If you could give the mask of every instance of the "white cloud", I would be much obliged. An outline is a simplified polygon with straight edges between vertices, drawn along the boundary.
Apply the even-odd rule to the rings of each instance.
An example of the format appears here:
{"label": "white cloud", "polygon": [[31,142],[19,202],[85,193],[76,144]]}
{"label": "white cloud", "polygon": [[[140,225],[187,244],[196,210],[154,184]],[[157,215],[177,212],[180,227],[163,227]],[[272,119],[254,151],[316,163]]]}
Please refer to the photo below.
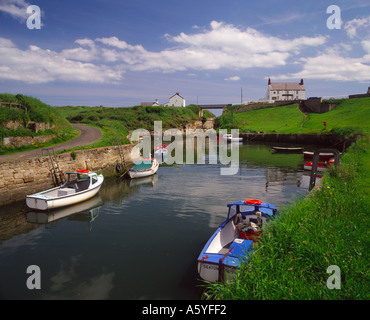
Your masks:
{"label": "white cloud", "polygon": [[[31,46],[26,50],[20,50],[8,39],[0,38],[0,78],[18,80],[30,83],[43,83],[57,80],[70,81],[80,81],[102,83],[114,83],[120,81],[125,70],[138,71],[156,71],[166,73],[181,71],[230,69],[235,70],[241,70],[249,68],[272,68],[285,65],[293,62],[291,58],[297,56],[300,52],[308,47],[317,47],[322,45],[327,41],[324,36],[302,37],[290,39],[284,39],[259,32],[252,28],[243,28],[217,21],[212,21],[209,29],[196,30],[193,34],[180,33],[176,36],[165,35],[166,39],[175,46],[155,52],[146,50],[142,45],[132,45],[114,36],[110,37],[92,39],[84,38],[75,40],[76,48],[67,48],[58,52]],[[224,79],[228,81],[239,81],[239,77],[236,76]],[[367,48],[367,42],[362,45]]]}
{"label": "white cloud", "polygon": [[109,46],[112,46],[121,49],[126,50],[141,51],[145,51],[141,45],[139,45],[133,46],[124,41],[118,39],[117,37],[113,36],[114,37],[106,38],[100,38],[94,39],[97,41]]}
{"label": "white cloud", "polygon": [[188,35],[184,33],[180,33],[180,35],[172,37],[167,34],[167,39],[180,44],[184,44],[193,48],[202,49],[206,48],[234,54],[240,53],[241,50],[244,54],[266,54],[274,52],[287,52],[298,51],[307,46],[318,46],[324,44],[326,40],[325,36],[307,37],[303,37],[292,39],[283,39],[264,34],[252,28],[241,29],[229,24],[221,22],[211,21],[211,30],[200,33]]}
{"label": "white cloud", "polygon": [[256,67],[268,68],[285,65],[289,57],[298,53],[305,47],[315,47],[324,44],[326,40],[325,36],[303,37],[292,39],[283,39],[264,34],[252,28],[242,29],[222,22],[212,21],[210,25],[211,29],[197,32],[189,35],[181,32],[178,36],[172,36],[168,34],[164,36],[170,43],[174,43],[175,47],[156,52],[148,51],[140,45],[133,46],[115,37],[95,39],[97,41],[116,50],[105,48],[104,55],[110,61],[121,61],[128,65],[130,69],[138,71],[153,70],[151,71],[171,72],[187,70],[216,70],[221,68],[242,69]]}
{"label": "white cloud", "polygon": [[370,40],[364,40],[360,42],[362,43],[361,44],[364,50],[369,54],[370,54]]}
{"label": "white cloud", "polygon": [[365,29],[368,36],[370,25],[370,16],[368,16],[368,17],[350,20],[351,21],[346,22],[344,28],[347,34],[350,38],[354,38],[358,36],[358,31],[361,30]]}
{"label": "white cloud", "polygon": [[226,81],[239,81],[240,79],[240,77],[238,76],[233,76],[231,77],[223,79]]}
{"label": "white cloud", "polygon": [[365,82],[370,81],[370,53],[360,58],[343,57],[329,50],[325,53],[314,57],[300,58],[304,65],[303,70],[297,73],[278,76],[273,77],[276,79],[290,79],[294,78],[317,79],[340,81],[354,81]]}
{"label": "white cloud", "polygon": [[[77,81],[99,83],[114,83],[121,79],[123,72],[122,67],[116,66],[113,68],[100,64],[99,65],[73,60],[65,56],[73,55],[73,52],[64,52],[60,53],[46,49],[45,50],[33,45],[29,46],[28,50],[21,50],[16,47],[13,42],[8,39],[0,38],[0,79],[16,80],[28,83],[45,83],[58,80],[67,81]],[[83,53],[75,51],[75,56]]]}
{"label": "white cloud", "polygon": [[11,15],[12,17],[22,21],[26,20],[29,16],[29,14],[27,14],[27,7],[31,5],[30,4],[23,0],[0,0],[0,11],[2,11],[6,13]]}

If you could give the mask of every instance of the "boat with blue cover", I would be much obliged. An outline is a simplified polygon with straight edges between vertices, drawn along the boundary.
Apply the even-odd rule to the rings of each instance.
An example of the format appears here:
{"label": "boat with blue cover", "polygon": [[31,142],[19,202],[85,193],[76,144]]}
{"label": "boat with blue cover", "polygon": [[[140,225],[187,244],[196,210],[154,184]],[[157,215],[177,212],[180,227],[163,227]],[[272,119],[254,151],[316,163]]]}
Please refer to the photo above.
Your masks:
{"label": "boat with blue cover", "polygon": [[262,232],[262,228],[270,222],[278,214],[274,205],[257,199],[247,199],[228,204],[228,214],[226,219],[213,234],[204,247],[197,260],[198,264],[198,273],[201,278],[210,282],[225,281],[227,276],[232,276],[243,262],[247,262],[254,245],[258,240]]}
{"label": "boat with blue cover", "polygon": [[135,178],[139,178],[149,176],[154,174],[158,171],[159,165],[158,161],[155,159],[142,159],[138,161],[137,161],[133,167],[129,171],[130,178],[134,179]]}

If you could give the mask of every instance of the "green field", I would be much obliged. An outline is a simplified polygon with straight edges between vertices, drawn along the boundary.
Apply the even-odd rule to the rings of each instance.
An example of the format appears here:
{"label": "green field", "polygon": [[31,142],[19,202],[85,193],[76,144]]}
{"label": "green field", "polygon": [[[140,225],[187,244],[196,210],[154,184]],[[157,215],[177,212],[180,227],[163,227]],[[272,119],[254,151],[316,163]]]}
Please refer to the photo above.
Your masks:
{"label": "green field", "polygon": [[[336,108],[328,112],[320,114],[311,113],[307,114],[307,120],[304,115],[299,109],[298,104],[283,106],[269,107],[253,110],[241,112],[230,112],[216,119],[220,128],[238,128],[241,133],[246,131],[253,132],[278,133],[326,133],[335,132],[339,133],[356,132],[361,132],[368,135],[370,131],[370,98],[357,98],[355,99],[343,99]],[[327,122],[326,129],[323,124],[324,121]]]}

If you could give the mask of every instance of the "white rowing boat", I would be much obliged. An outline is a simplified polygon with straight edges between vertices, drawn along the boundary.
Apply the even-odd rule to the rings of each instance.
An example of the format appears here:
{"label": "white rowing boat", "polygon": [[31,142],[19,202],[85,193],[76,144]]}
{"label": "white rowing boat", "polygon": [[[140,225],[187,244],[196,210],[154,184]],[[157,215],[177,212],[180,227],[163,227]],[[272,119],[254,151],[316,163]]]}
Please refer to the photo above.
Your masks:
{"label": "white rowing boat", "polygon": [[103,175],[87,170],[76,170],[78,171],[66,173],[67,177],[67,181],[63,185],[37,193],[26,196],[26,203],[29,208],[39,210],[47,210],[67,206],[81,202],[91,198],[96,195],[99,191],[104,179]]}
{"label": "white rowing boat", "polygon": [[158,161],[155,159],[140,159],[142,160],[136,162],[133,168],[132,167],[129,171],[130,178],[134,179],[135,178],[140,178],[149,176],[154,174],[158,171],[159,165]]}

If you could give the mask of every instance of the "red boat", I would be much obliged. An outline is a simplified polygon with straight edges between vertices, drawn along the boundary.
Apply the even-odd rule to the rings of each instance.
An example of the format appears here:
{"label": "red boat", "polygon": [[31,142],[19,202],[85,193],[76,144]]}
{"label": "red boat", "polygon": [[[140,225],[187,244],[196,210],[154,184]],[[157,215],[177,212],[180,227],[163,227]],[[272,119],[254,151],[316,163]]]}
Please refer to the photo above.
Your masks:
{"label": "red boat", "polygon": [[[320,152],[319,159],[329,159],[333,158],[333,153],[321,153]],[[303,152],[304,156],[304,157],[309,158],[313,158],[314,154],[314,152],[306,151]]]}
{"label": "red boat", "polygon": [[[326,162],[319,162],[317,166],[317,171],[326,171],[330,165],[334,163],[334,159],[333,158]],[[313,162],[311,161],[304,164],[304,169],[307,170],[311,170],[312,168]]]}

